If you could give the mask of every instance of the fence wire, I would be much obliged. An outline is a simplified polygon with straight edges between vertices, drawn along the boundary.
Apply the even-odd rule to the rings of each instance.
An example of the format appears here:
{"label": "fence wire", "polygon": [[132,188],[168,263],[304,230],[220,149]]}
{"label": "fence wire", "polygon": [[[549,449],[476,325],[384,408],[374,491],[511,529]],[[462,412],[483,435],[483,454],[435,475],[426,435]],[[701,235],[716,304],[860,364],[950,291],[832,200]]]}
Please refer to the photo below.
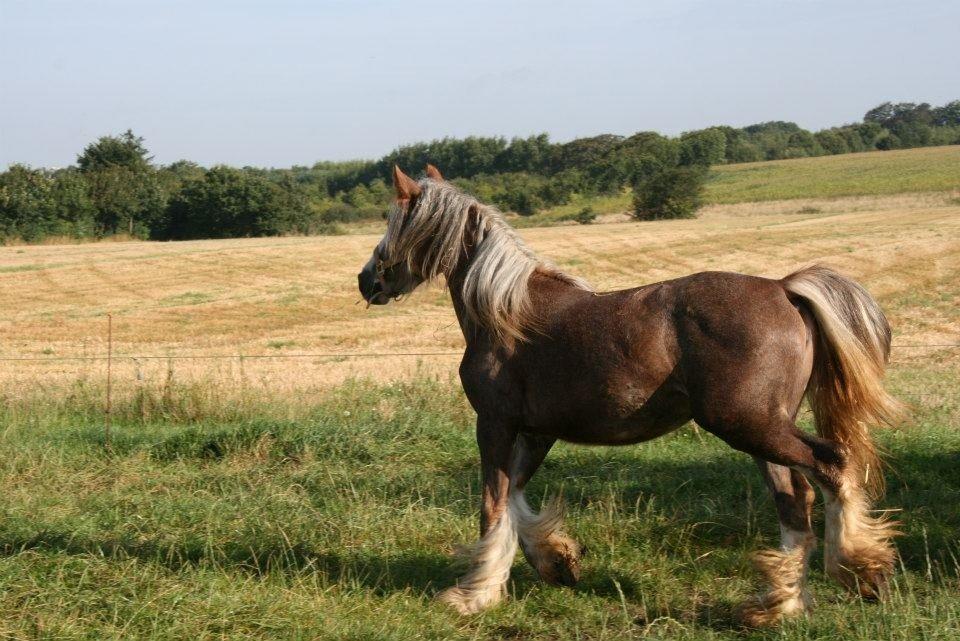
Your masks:
{"label": "fence wire", "polygon": [[[463,354],[463,349],[455,351],[414,351],[392,352],[323,352],[272,354],[161,354],[124,354],[120,353],[97,355],[73,356],[0,356],[0,362],[55,362],[78,361],[99,361],[113,359],[142,360],[194,360],[267,359],[332,358],[368,358],[458,356]],[[951,349],[960,348],[960,343],[933,343],[929,344],[895,344],[892,349]]]}

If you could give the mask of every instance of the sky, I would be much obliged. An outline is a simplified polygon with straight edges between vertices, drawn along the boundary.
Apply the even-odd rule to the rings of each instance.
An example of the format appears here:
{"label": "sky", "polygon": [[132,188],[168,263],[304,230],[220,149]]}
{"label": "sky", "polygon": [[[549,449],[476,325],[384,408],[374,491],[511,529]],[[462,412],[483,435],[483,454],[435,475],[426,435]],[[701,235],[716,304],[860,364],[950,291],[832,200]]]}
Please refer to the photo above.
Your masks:
{"label": "sky", "polygon": [[84,146],[98,137],[131,129],[141,136],[159,164],[187,158],[198,163],[285,167],[327,160],[380,157],[398,145],[450,136],[482,135],[523,136],[547,132],[554,142],[603,133],[628,134],[647,129],[671,135],[716,124],[739,126],[770,120],[791,120],[812,130],[859,120],[867,109],[887,100],[941,104],[960,97],[960,2],[953,0],[872,1],[822,0],[495,1],[247,0],[0,0],[0,168],[15,162],[55,168],[72,164]]}

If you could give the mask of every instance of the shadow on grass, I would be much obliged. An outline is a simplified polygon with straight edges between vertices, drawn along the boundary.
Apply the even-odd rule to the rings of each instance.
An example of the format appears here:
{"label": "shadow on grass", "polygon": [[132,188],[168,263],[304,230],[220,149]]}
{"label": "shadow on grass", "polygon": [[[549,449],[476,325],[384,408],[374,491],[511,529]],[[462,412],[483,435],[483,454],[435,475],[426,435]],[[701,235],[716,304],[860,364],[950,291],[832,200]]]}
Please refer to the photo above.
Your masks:
{"label": "shadow on grass", "polygon": [[279,575],[293,576],[320,573],[332,584],[356,585],[382,596],[405,589],[429,593],[439,590],[455,580],[456,572],[448,556],[404,551],[389,556],[316,550],[306,545],[232,541],[225,542],[213,551],[207,546],[183,541],[161,544],[151,541],[139,541],[105,538],[83,538],[70,533],[46,530],[29,537],[18,537],[0,534],[0,554],[11,557],[27,550],[122,560],[135,559],[161,565],[174,572],[189,568],[225,568],[263,578]]}
{"label": "shadow on grass", "polygon": [[[581,506],[615,495],[619,504],[629,506],[654,498],[656,513],[668,517],[650,531],[663,537],[659,546],[669,554],[670,533],[695,530],[693,542],[697,548],[728,548],[746,552],[752,541],[742,529],[748,513],[754,509],[766,539],[773,544],[777,527],[774,511],[755,465],[746,457],[732,452],[717,456],[715,449],[705,461],[671,461],[644,455],[632,456],[627,452],[607,457],[603,452],[567,451],[544,467],[536,486],[563,487],[564,499],[572,507],[568,518],[574,523]],[[120,559],[133,558],[160,564],[175,571],[188,567],[226,568],[259,576],[322,574],[330,584],[353,585],[383,596],[408,589],[415,594],[429,594],[454,583],[459,571],[443,552],[403,551],[387,555],[360,551],[318,550],[304,544],[252,537],[218,542],[214,549],[201,537],[151,540],[87,536],[65,531],[43,530],[28,534],[3,529],[0,524],[0,553],[10,556],[29,550]],[[922,574],[938,563],[949,573],[951,554],[957,555],[956,532],[960,530],[960,451],[901,449],[892,458],[898,474],[890,477],[887,505],[901,507],[905,534],[897,543],[906,569]],[[588,557],[582,581],[576,589],[618,601],[622,596],[634,603],[641,596],[641,585],[635,577],[591,565]],[[732,604],[718,600],[690,615],[701,624],[717,629],[736,628]],[[515,572],[515,585],[519,591],[529,590],[537,579],[527,567]],[[445,470],[436,482],[463,486],[463,468]],[[676,554],[690,554],[687,546]],[[690,540],[677,545],[689,546]]]}
{"label": "shadow on grass", "polygon": [[[750,510],[755,511],[762,531],[772,542],[777,539],[778,525],[773,503],[755,465],[744,455],[731,450],[722,456],[700,463],[675,464],[621,459],[613,462],[600,460],[563,461],[544,466],[539,485],[562,486],[565,501],[575,504],[608,494],[611,484],[616,487],[620,504],[629,506],[654,497],[660,512],[676,517],[677,525],[683,526],[711,521],[716,527],[697,528],[697,542],[721,546],[743,541],[743,533],[738,530]],[[925,555],[934,548],[955,546],[960,528],[960,442],[958,438],[958,448],[920,451],[901,447],[889,455],[892,472],[888,474],[887,492],[877,509],[894,511],[893,516],[902,522],[903,535],[896,542],[909,570],[925,570]],[[823,537],[822,505],[819,499],[814,508],[815,529],[818,537]]]}

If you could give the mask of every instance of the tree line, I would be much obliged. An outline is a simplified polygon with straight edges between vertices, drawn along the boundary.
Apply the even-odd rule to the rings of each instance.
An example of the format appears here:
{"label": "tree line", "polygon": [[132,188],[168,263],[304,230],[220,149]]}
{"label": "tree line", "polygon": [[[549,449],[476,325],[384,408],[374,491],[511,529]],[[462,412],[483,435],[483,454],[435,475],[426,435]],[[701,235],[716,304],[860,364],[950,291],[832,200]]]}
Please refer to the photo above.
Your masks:
{"label": "tree line", "polygon": [[[392,194],[388,181],[394,163],[413,172],[431,162],[468,191],[504,210],[526,215],[568,202],[576,196],[612,194],[632,189],[638,218],[689,216],[696,208],[710,165],[960,143],[960,99],[937,108],[925,103],[884,103],[866,112],[862,122],[811,132],[791,122],[773,121],[740,128],[717,126],[669,137],[650,131],[627,136],[607,134],[554,144],[546,134],[508,140],[501,137],[450,138],[402,146],[376,161],[321,162],[284,169],[218,166],[206,168],[185,160],[158,167],[141,139],[130,130],[118,136],[103,136],[83,149],[73,166],[58,170],[34,169],[16,163],[0,174],[0,240],[38,241],[48,237],[96,238],[119,234],[159,240],[325,233],[335,233],[343,223],[382,218]],[[589,222],[590,214],[581,211],[581,222]]]}

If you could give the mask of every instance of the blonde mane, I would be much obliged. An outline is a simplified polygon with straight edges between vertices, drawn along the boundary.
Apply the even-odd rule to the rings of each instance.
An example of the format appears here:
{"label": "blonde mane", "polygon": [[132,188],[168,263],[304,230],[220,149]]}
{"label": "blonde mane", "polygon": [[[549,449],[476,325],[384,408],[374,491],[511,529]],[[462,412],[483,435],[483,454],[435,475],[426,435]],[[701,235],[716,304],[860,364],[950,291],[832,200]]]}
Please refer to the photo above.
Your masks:
{"label": "blonde mane", "polygon": [[406,213],[396,204],[388,217],[388,226],[382,244],[385,256],[392,262],[406,262],[409,268],[429,281],[443,276],[448,279],[458,268],[466,246],[465,236],[471,217],[476,219],[476,232],[472,240],[473,246],[461,293],[466,310],[472,320],[490,331],[498,341],[523,340],[527,331],[537,324],[528,287],[531,274],[540,272],[586,290],[591,289],[584,281],[564,274],[553,264],[538,257],[522,240],[497,209],[481,203],[449,183],[423,179],[418,183],[421,191],[412,210]]}

